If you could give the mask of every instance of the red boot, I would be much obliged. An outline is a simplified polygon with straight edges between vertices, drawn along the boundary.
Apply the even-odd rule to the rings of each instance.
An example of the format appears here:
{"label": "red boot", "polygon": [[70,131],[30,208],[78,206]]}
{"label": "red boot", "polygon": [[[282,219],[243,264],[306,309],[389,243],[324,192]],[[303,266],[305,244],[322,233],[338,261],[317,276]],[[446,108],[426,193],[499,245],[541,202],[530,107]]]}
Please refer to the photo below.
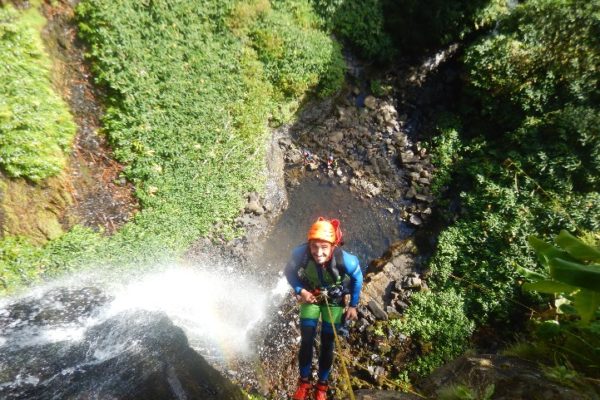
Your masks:
{"label": "red boot", "polygon": [[311,385],[309,381],[304,379],[299,379],[298,383],[298,387],[293,397],[293,400],[307,400],[311,387]]}
{"label": "red boot", "polygon": [[315,400],[327,400],[326,391],[327,393],[328,387],[328,386],[326,382],[318,382],[315,388]]}

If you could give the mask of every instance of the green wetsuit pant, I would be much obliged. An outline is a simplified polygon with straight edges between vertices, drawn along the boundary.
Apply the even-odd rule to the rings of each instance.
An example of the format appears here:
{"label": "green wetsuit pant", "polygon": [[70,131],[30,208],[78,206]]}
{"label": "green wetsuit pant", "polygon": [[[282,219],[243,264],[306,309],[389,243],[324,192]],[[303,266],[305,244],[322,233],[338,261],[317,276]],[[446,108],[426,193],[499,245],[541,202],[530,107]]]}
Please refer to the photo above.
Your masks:
{"label": "green wetsuit pant", "polygon": [[301,304],[300,310],[301,343],[298,357],[299,361],[300,377],[307,379],[310,377],[313,346],[316,333],[316,329],[320,318],[322,319],[321,334],[321,345],[319,357],[319,365],[318,376],[320,381],[327,381],[333,362],[334,340],[334,329],[331,322],[335,325],[335,329],[340,327],[344,310],[344,306],[334,305],[329,305],[329,310],[325,304]]}

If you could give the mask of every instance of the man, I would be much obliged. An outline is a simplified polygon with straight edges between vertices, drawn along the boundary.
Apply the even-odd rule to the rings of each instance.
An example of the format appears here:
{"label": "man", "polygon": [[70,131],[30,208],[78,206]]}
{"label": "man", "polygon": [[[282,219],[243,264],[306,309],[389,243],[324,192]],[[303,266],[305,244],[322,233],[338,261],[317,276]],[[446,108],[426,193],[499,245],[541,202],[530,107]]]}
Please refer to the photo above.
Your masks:
{"label": "man", "polygon": [[[300,374],[298,387],[293,397],[294,400],[305,400],[311,390],[310,376],[313,348],[319,317],[322,319],[321,330],[321,345],[319,358],[318,381],[315,387],[315,400],[326,400],[329,374],[333,363],[334,339],[334,326],[337,330],[341,325],[343,314],[346,320],[356,320],[358,303],[363,280],[362,273],[357,257],[338,248],[342,243],[342,233],[337,219],[327,220],[321,217],[310,228],[307,235],[308,242],[294,249],[290,260],[285,267],[286,278],[294,290],[300,303],[300,317],[301,343],[298,357]],[[344,294],[349,289],[350,298],[348,308],[344,308]],[[345,289],[344,277],[350,284]]]}

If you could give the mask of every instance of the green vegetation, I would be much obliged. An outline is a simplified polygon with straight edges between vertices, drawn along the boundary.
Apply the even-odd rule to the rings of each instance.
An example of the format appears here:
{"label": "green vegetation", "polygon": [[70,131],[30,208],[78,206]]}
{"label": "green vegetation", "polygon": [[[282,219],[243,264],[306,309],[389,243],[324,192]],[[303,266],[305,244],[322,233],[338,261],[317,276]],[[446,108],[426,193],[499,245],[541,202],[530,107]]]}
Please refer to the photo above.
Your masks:
{"label": "green vegetation", "polygon": [[468,35],[491,26],[500,17],[508,13],[508,0],[458,0],[450,2],[442,0],[437,0],[425,2],[417,0],[381,0],[386,18],[386,27],[396,46],[403,52],[420,54],[427,50],[431,50],[464,38]]}
{"label": "green vegetation", "polygon": [[434,139],[434,162],[441,171],[433,187],[440,196],[446,188],[452,188],[450,195],[439,203],[446,207],[452,200],[460,205],[458,212],[448,210],[441,213],[448,225],[440,234],[436,251],[430,262],[432,277],[429,285],[435,290],[445,291],[452,288],[463,295],[466,315],[480,325],[492,324],[498,332],[508,331],[529,312],[527,307],[540,299],[531,293],[520,291],[516,283],[520,276],[517,266],[539,274],[543,271],[530,249],[526,238],[533,234],[545,240],[562,229],[582,235],[597,235],[600,228],[600,184],[600,143],[598,93],[599,3],[575,0],[532,1],[520,4],[498,23],[497,32],[480,38],[465,49],[464,68],[468,83],[451,116],[445,115],[439,119],[439,136]]}
{"label": "green vegetation", "polygon": [[316,11],[321,17],[323,26],[332,31],[341,39],[355,48],[361,56],[378,61],[390,61],[395,53],[391,38],[385,30],[385,20],[382,0],[312,0]]}
{"label": "green vegetation", "polygon": [[108,88],[107,107],[103,122],[104,130],[119,160],[126,165],[124,174],[134,185],[143,210],[132,221],[110,238],[92,230],[78,227],[36,251],[22,239],[8,238],[21,246],[22,252],[0,254],[0,269],[8,271],[5,285],[9,288],[32,279],[40,273],[51,274],[96,264],[139,267],[179,257],[195,239],[208,235],[231,237],[237,233],[232,227],[248,192],[262,189],[267,125],[271,117],[279,121],[289,119],[307,93],[327,95],[338,91],[343,83],[344,67],[339,46],[316,26],[317,17],[303,0],[279,2],[273,8],[268,1],[209,1],[199,5],[193,1],[153,4],[137,1],[109,2],[85,0],[77,8],[81,36],[88,42],[97,82]]}
{"label": "green vegetation", "polygon": [[462,297],[452,290],[437,292],[428,291],[416,293],[411,298],[411,304],[405,314],[403,319],[393,320],[390,323],[393,330],[411,335],[418,345],[420,356],[408,365],[408,371],[422,375],[430,372],[444,362],[448,361],[462,353],[467,348],[469,337],[473,331],[473,323],[464,315],[464,306]]}
{"label": "green vegetation", "polygon": [[39,12],[33,8],[20,12],[8,5],[0,8],[0,57],[3,61],[0,67],[0,167],[4,173],[13,178],[21,177],[36,182],[57,174],[65,168],[67,155],[76,132],[76,127],[65,103],[53,88],[51,78],[51,60],[45,52],[40,33],[45,21]]}
{"label": "green vegetation", "polygon": [[483,391],[479,391],[466,385],[460,384],[441,388],[437,393],[437,398],[440,400],[488,400],[492,399],[496,387],[492,384],[485,387]]}
{"label": "green vegetation", "polygon": [[529,238],[530,245],[534,248],[543,267],[543,272],[539,273],[524,269],[519,270],[530,282],[522,284],[524,290],[548,294],[554,297],[553,305],[548,312],[537,315],[533,321],[535,341],[528,346],[535,360],[543,360],[552,365],[558,363],[551,371],[556,378],[569,373],[576,374],[573,367],[592,376],[597,376],[600,370],[600,248],[591,246],[563,230],[555,239],[555,245],[547,243],[533,236]]}
{"label": "green vegetation", "polygon": [[[518,6],[500,25],[502,29],[496,35],[486,36],[466,50],[465,62],[471,85],[471,94],[463,99],[456,118],[471,123],[460,131],[462,145],[458,153],[460,161],[455,163],[453,184],[460,188],[461,216],[458,222],[444,230],[440,236],[437,251],[431,262],[436,287],[454,287],[464,292],[468,315],[481,322],[492,316],[504,321],[515,308],[514,301],[520,296],[514,285],[517,265],[536,270],[537,266],[525,240],[532,233],[545,237],[561,229],[573,231],[594,231],[599,229],[600,199],[598,180],[600,173],[600,137],[598,129],[599,113],[596,104],[598,71],[593,68],[598,39],[592,26],[595,19],[588,2],[568,1],[541,2],[533,1]],[[516,71],[521,71],[535,64],[535,75],[518,86]],[[540,15],[555,15],[577,23],[557,22],[551,29]],[[466,279],[476,285],[471,287],[455,277]],[[548,7],[545,13],[540,13],[540,7]],[[566,66],[558,61],[570,59]],[[577,37],[576,51],[574,47],[573,37]],[[486,290],[475,289],[482,285]]]}
{"label": "green vegetation", "polygon": [[[340,45],[328,38],[326,33],[318,29],[318,20],[308,2],[300,1],[275,2],[271,9],[266,1],[259,1],[255,7],[262,11],[257,19],[249,23],[245,17],[244,21],[245,29],[239,30],[242,38],[250,41],[251,47],[256,51],[258,59],[264,65],[265,75],[273,86],[273,98],[283,106],[279,114],[275,115],[276,119],[285,121],[290,118],[288,109],[295,110],[305,94],[314,91],[321,97],[331,96],[339,90],[344,82],[345,68]],[[233,15],[244,15],[248,13],[248,4],[239,3]],[[243,25],[230,18],[229,23],[235,26]],[[236,11],[243,7],[244,12]]]}
{"label": "green vegetation", "polygon": [[420,54],[464,38],[470,34],[490,27],[502,16],[508,14],[508,0],[463,0],[450,2],[439,0],[425,2],[416,0],[312,0],[316,11],[321,17],[323,26],[332,31],[335,35],[355,49],[359,55],[371,61],[386,62],[393,60],[397,55]]}
{"label": "green vegetation", "polygon": [[[408,372],[422,375],[464,351],[476,326],[491,325],[509,341],[516,322],[523,324],[525,313],[539,308],[544,291],[555,296],[550,319],[538,315],[531,320],[533,339],[514,346],[512,352],[557,364],[545,371],[558,382],[579,379],[579,372],[598,375],[598,254],[565,232],[560,234],[555,246],[545,243],[562,229],[597,241],[600,224],[600,85],[600,2],[596,0],[529,0],[509,8],[505,0],[454,1],[376,0],[269,0],[156,3],[129,0],[118,2],[83,0],[76,11],[82,37],[89,43],[97,81],[108,89],[104,129],[119,160],[127,166],[123,174],[135,184],[143,211],[111,238],[80,226],[39,249],[23,238],[9,237],[0,242],[0,275],[5,289],[35,280],[40,274],[50,275],[88,265],[139,266],[179,257],[197,237],[213,234],[231,238],[244,193],[260,189],[267,124],[289,120],[307,95],[329,96],[339,90],[345,76],[340,46],[326,34],[332,32],[368,59],[383,62],[399,54],[419,53],[466,38],[461,66],[465,84],[453,105],[436,119],[437,134],[430,142],[437,173],[432,188],[439,200],[441,221],[445,224],[430,262],[432,292],[416,293],[403,319],[390,321],[390,329],[410,334],[422,354],[409,363]],[[66,113],[39,118],[49,101],[37,101],[31,93],[52,93],[34,86],[15,85],[31,74],[49,89],[48,67],[38,42],[23,36],[27,26],[40,26],[39,17],[2,7],[0,55],[24,66],[3,66],[1,111],[0,165],[7,174],[37,181],[61,170],[74,128]],[[492,386],[480,394],[461,386],[448,389],[448,397],[491,396]],[[521,289],[517,284],[525,271],[532,281]],[[374,79],[371,91],[384,94],[386,88]],[[15,113],[16,104],[36,113]],[[44,151],[23,144],[39,144]],[[378,325],[376,334],[386,331]]]}

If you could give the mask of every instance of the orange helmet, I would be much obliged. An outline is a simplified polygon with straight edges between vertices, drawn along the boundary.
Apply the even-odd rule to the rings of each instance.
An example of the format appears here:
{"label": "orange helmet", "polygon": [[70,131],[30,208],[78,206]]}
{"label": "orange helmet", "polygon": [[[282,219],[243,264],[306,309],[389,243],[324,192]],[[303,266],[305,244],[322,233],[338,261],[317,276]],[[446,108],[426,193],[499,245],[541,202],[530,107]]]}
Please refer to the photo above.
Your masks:
{"label": "orange helmet", "polygon": [[319,217],[316,222],[313,223],[310,228],[307,235],[308,240],[323,240],[328,242],[334,245],[339,245],[342,241],[342,233],[340,229],[340,223],[338,219],[327,220],[323,217]]}

